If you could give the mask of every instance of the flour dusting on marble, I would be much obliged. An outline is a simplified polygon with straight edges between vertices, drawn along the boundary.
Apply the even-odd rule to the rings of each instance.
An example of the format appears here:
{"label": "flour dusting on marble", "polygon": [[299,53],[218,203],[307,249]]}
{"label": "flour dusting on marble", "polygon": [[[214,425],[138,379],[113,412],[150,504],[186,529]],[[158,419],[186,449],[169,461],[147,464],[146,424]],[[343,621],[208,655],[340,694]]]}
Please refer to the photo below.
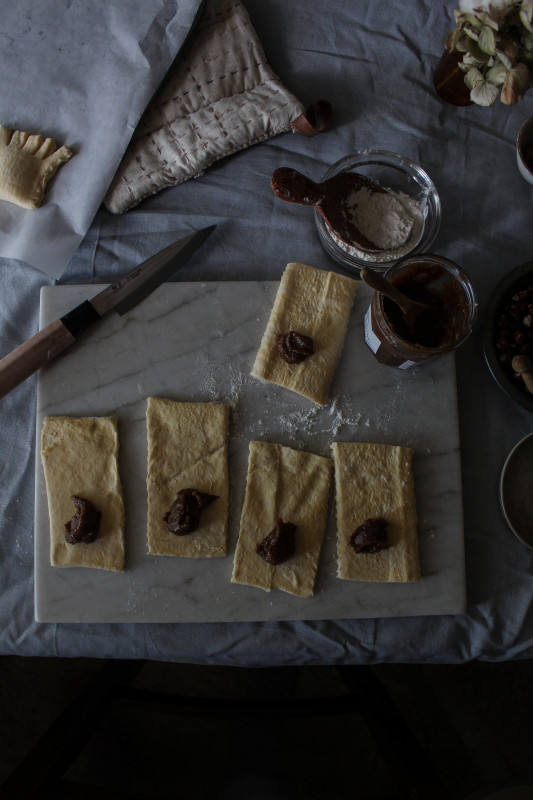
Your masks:
{"label": "flour dusting on marble", "polygon": [[[221,360],[214,360],[206,353],[199,353],[196,368],[201,378],[200,397],[207,401],[228,403],[232,409],[232,438],[237,439],[266,439],[275,432],[287,445],[304,448],[309,446],[309,437],[313,437],[313,448],[325,454],[329,454],[331,442],[338,437],[348,439],[361,428],[368,428],[372,424],[370,419],[354,406],[354,399],[346,395],[334,396],[326,406],[320,406],[284,388],[252,377],[239,360],[228,357]],[[256,391],[262,385],[266,389],[260,403],[255,396],[252,410],[248,404],[248,394],[252,386]]]}

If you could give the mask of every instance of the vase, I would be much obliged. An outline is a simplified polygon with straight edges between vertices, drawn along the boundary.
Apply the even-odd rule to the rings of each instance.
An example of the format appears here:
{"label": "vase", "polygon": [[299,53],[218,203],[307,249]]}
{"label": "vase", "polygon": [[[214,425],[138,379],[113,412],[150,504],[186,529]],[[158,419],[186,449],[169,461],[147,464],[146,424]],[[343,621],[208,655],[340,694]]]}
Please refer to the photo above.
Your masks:
{"label": "vase", "polygon": [[459,63],[462,59],[462,54],[454,50],[450,51],[446,49],[443,54],[435,70],[433,78],[434,87],[439,96],[445,101],[454,105],[461,106],[471,105],[470,92],[464,81],[464,72],[459,68]]}

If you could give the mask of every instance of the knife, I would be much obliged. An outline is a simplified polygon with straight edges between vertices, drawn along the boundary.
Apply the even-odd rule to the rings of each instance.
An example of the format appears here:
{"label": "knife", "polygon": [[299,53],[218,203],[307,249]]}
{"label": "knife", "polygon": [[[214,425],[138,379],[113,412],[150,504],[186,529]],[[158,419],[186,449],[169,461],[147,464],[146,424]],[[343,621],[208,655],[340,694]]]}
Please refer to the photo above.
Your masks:
{"label": "knife", "polygon": [[187,261],[215,229],[214,225],[202,229],[181,239],[155,254],[107,287],[90,300],[86,300],[65,315],[56,319],[24,343],[0,360],[0,399],[75,342],[82,332],[89,328],[111,310],[123,315],[145,298]]}

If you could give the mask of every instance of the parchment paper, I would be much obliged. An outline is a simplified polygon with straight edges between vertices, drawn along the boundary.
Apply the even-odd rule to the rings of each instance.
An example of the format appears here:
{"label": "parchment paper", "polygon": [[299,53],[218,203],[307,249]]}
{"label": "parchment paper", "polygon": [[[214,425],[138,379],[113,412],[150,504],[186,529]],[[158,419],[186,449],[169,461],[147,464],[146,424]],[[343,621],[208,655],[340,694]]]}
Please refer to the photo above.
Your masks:
{"label": "parchment paper", "polygon": [[0,67],[2,76],[0,98],[0,125],[53,137],[57,146],[66,144],[76,155],[60,168],[48,185],[43,204],[38,210],[26,210],[6,201],[0,201],[0,256],[25,261],[53,277],[60,277],[89,227],[111,181],[141,115],[174,59],[201,9],[203,0],[123,0],[119,3],[72,0],[19,0],[15,3],[2,3],[0,19]]}

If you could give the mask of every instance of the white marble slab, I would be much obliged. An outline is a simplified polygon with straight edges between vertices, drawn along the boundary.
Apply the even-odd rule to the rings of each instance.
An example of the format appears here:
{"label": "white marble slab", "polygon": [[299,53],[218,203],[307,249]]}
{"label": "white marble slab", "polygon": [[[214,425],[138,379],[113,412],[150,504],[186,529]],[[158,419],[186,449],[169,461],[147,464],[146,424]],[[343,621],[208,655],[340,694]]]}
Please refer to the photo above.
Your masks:
{"label": "white marble slab", "polygon": [[[115,415],[119,418],[120,464],[127,515],[127,569],[122,575],[84,568],[52,568],[49,564],[49,530],[45,484],[38,451],[36,463],[35,560],[35,614],[38,621],[126,622],[231,621],[381,617],[461,613],[466,607],[459,441],[453,355],[407,372],[379,365],[363,342],[363,318],[372,293],[364,285],[358,290],[343,354],[332,388],[332,402],[323,409],[289,391],[251,378],[249,374],[277,291],[277,282],[167,283],[123,318],[111,314],[61,357],[39,372],[37,423],[38,441],[44,414]],[[375,441],[413,447],[423,581],[413,584],[350,583],[336,578],[335,510],[332,504],[313,598],[301,599],[280,591],[269,592],[229,583],[244,491],[249,440],[268,440],[326,455],[333,440]],[[231,507],[229,556],[222,559],[199,560],[149,556],[146,552],[146,437],[145,418],[146,398],[152,395],[187,401],[218,401],[232,404],[230,443]],[[103,288],[95,285],[43,287],[41,299],[41,326]]]}

